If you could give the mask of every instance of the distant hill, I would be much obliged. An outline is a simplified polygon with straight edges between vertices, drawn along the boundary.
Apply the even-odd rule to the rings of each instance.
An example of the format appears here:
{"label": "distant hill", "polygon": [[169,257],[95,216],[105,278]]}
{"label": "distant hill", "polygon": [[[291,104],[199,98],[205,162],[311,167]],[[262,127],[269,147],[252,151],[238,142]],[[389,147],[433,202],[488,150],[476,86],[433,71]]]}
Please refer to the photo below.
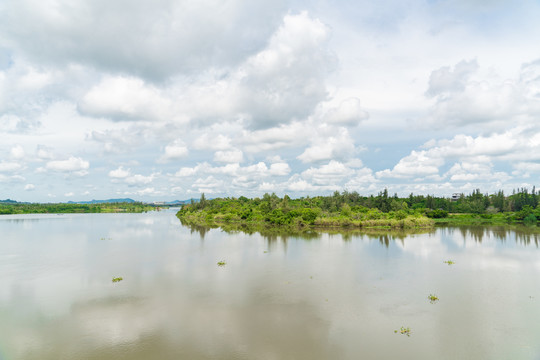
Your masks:
{"label": "distant hill", "polygon": [[0,203],[9,204],[14,204],[18,203],[17,201],[9,199],[5,199],[7,200],[0,200]]}
{"label": "distant hill", "polygon": [[81,201],[76,202],[70,201],[67,203],[84,204],[92,204],[111,203],[132,203],[136,202],[136,201],[130,198],[122,198],[118,199],[113,199],[101,200]]}
{"label": "distant hill", "polygon": [[176,200],[168,202],[165,202],[166,205],[181,205],[190,204],[193,200],[193,202],[197,202],[200,200],[198,199],[190,199],[186,200]]}

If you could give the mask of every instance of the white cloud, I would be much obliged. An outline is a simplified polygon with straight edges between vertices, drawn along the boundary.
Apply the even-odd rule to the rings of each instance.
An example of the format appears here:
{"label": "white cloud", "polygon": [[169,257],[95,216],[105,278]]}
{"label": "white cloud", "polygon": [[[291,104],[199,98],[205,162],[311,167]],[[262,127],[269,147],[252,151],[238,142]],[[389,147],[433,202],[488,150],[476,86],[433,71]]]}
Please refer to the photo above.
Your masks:
{"label": "white cloud", "polygon": [[71,156],[66,160],[55,160],[47,162],[46,169],[55,171],[64,172],[78,172],[89,169],[89,162],[78,157]]}
{"label": "white cloud", "polygon": [[[249,131],[245,129],[239,142],[244,147],[245,151],[252,153],[256,153],[280,150],[281,149],[294,146],[301,146],[307,143],[314,133],[313,129],[301,123],[297,122],[290,124],[263,130]],[[299,137],[298,133],[304,136]]]}
{"label": "white cloud", "polygon": [[20,159],[24,158],[25,154],[25,152],[24,148],[20,145],[17,145],[13,147],[10,152],[12,158],[15,159]]}
{"label": "white cloud", "polygon": [[219,180],[212,176],[209,176],[205,178],[199,178],[192,184],[192,188],[196,190],[199,193],[213,194],[214,193],[221,192],[223,188],[223,181]]}
{"label": "white cloud", "polygon": [[13,162],[2,162],[4,161],[0,162],[0,172],[13,172],[21,169],[22,167],[19,163]]}
{"label": "white cloud", "polygon": [[320,21],[310,18],[306,11],[296,15],[286,15],[281,26],[271,38],[267,48],[250,58],[242,68],[242,90],[244,99],[241,106],[244,110],[252,128],[269,128],[281,124],[289,123],[294,119],[303,119],[311,114],[319,102],[323,101],[327,95],[325,80],[328,73],[332,68],[333,56],[325,49],[329,36],[329,28]]}
{"label": "white cloud", "polygon": [[177,140],[172,143],[167,145],[165,148],[164,154],[159,158],[159,162],[165,162],[177,160],[185,158],[189,153],[188,149],[181,140]]}
{"label": "white cloud", "polygon": [[154,181],[154,180],[157,175],[158,174],[152,174],[148,176],[144,176],[140,174],[136,174],[134,175],[130,175],[124,178],[125,183],[129,185],[133,185],[137,186],[146,185]]}
{"label": "white cloud", "polygon": [[150,1],[146,0],[134,2],[124,0],[113,3],[100,0],[84,0],[76,3],[60,2],[52,0],[5,0],[0,18],[0,30],[14,48],[36,62],[51,64],[61,67],[74,63],[84,64],[106,72],[125,72],[157,80],[163,79],[177,73],[190,73],[218,65],[230,66],[262,46],[286,9],[282,0],[275,1],[270,3],[258,0],[248,2],[235,0],[226,2],[210,0],[203,4],[169,0]]}
{"label": "white cloud", "polygon": [[243,152],[237,149],[232,149],[234,150],[222,151],[223,150],[217,151],[214,155],[214,159],[212,159],[216,162],[227,163],[239,163],[243,161]]}
{"label": "white cloud", "polygon": [[26,184],[24,188],[25,191],[31,191],[35,189],[35,185],[33,184]]}
{"label": "white cloud", "polygon": [[290,165],[285,162],[278,162],[270,165],[270,167],[269,171],[270,175],[279,176],[283,176],[288,175],[291,171]]}
{"label": "white cloud", "polygon": [[114,170],[111,170],[108,175],[109,175],[109,177],[116,179],[123,179],[129,176],[130,176],[130,169],[124,169],[121,165],[120,167]]}
{"label": "white cloud", "polygon": [[54,158],[54,156],[51,148],[47,147],[43,145],[38,145],[36,148],[36,156],[40,159],[45,160],[49,160]]}
{"label": "white cloud", "polygon": [[429,79],[429,87],[425,94],[429,96],[435,96],[462,91],[466,88],[467,83],[472,74],[473,74],[480,68],[476,60],[472,60],[468,61],[464,60],[456,64],[452,70],[448,65],[432,72]]}
{"label": "white cloud", "polygon": [[376,173],[377,177],[393,177],[397,178],[412,177],[419,177],[431,175],[435,175],[439,173],[439,167],[444,164],[444,159],[441,157],[430,157],[431,153],[425,150],[419,151],[415,151],[413,150],[410,155],[403,158],[396,164],[392,170],[384,170]]}
{"label": "white cloud", "polygon": [[[328,133],[324,135],[323,134],[312,140],[312,146],[306,148],[304,152],[296,158],[305,163],[311,163],[332,160],[332,159],[341,161],[349,159],[355,155],[355,149],[354,142],[346,129],[341,128],[335,136],[329,136]],[[321,133],[325,133],[322,130]]]}
{"label": "white cloud", "polygon": [[537,92],[540,87],[540,62],[534,62],[522,65],[519,77],[511,79],[501,78],[491,72],[485,74],[481,71],[476,61],[462,61],[455,66],[453,72],[448,66],[432,72],[428,89],[426,95],[434,98],[435,102],[427,119],[428,124],[438,126],[459,126],[480,123],[491,123],[493,127],[498,123],[499,128],[506,126],[509,120],[514,121],[514,125],[530,123],[531,119],[540,114],[540,99]]}
{"label": "white cloud", "polygon": [[357,126],[360,122],[369,118],[368,112],[361,107],[360,103],[360,99],[356,98],[350,98],[341,102],[339,106],[332,108],[326,112],[323,118],[329,122],[334,124],[348,126]]}
{"label": "white cloud", "polygon": [[130,77],[117,76],[104,78],[100,83],[92,88],[83,98],[79,106],[80,110],[87,114],[95,116],[106,116],[112,119],[121,120],[135,120],[142,119],[149,120],[158,119],[162,120],[172,116],[174,112],[171,101],[162,95],[160,90],[154,86],[146,84],[141,79]]}
{"label": "white cloud", "polygon": [[231,142],[230,138],[224,135],[220,134],[215,136],[211,136],[207,133],[200,135],[193,143],[193,148],[199,150],[225,150],[231,148]]}
{"label": "white cloud", "polygon": [[333,160],[328,163],[318,168],[314,168],[312,167],[305,171],[301,174],[303,178],[311,181],[315,185],[335,185],[336,187],[346,178],[354,174],[354,170],[346,167],[343,163]]}

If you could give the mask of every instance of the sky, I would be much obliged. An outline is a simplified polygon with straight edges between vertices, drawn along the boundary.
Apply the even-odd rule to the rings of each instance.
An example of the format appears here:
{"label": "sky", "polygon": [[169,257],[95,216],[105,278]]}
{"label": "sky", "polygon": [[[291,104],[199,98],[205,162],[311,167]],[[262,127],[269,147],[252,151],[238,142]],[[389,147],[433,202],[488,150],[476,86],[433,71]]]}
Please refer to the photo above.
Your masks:
{"label": "sky", "polygon": [[59,202],[128,197],[148,202],[205,197],[241,196],[254,197],[269,193],[298,197],[330,194],[336,191],[355,191],[368,196],[387,188],[390,193],[448,196],[456,192],[468,194],[478,187],[484,194],[540,185],[540,1],[470,0],[333,0],[196,0],[1,0],[0,5],[0,199],[42,202]]}

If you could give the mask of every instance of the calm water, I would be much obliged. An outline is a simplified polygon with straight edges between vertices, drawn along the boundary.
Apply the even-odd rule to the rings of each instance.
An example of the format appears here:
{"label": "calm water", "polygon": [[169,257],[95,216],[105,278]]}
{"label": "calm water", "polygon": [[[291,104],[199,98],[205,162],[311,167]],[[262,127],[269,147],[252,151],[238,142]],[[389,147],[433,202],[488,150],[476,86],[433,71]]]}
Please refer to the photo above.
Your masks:
{"label": "calm water", "polygon": [[[218,229],[195,231],[181,225],[172,211],[143,214],[35,215],[0,217],[0,359],[294,359],[540,359],[540,265],[539,236],[525,232],[494,229],[438,229],[422,234],[309,234],[305,236],[263,236],[259,234],[227,233]],[[410,337],[393,331],[403,327],[410,327]],[[436,294],[440,300],[432,305],[427,297]],[[124,281],[112,283],[112,277],[122,276]],[[455,265],[445,265],[444,260],[455,260]],[[223,259],[225,267],[216,266]]]}

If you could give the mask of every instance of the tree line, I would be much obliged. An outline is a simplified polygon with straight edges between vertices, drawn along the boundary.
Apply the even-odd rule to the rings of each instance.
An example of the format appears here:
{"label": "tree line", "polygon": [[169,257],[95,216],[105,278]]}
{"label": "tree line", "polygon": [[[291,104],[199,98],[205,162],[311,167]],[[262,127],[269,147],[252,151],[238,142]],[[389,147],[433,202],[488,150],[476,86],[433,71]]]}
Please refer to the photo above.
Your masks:
{"label": "tree line", "polygon": [[[406,213],[421,212],[430,217],[435,218],[446,217],[449,213],[464,214],[475,214],[518,213],[517,220],[523,219],[534,212],[539,218],[540,211],[538,207],[540,200],[540,192],[534,186],[530,192],[527,188],[514,189],[512,193],[507,196],[502,189],[492,194],[484,193],[477,189],[468,194],[461,193],[453,197],[447,197],[431,195],[416,195],[412,193],[406,197],[400,197],[396,194],[389,195],[387,188],[375,195],[364,196],[355,191],[335,191],[332,195],[324,196],[302,197],[294,200],[286,195],[282,198],[273,193],[250,199],[243,196],[236,198],[224,198],[207,200],[203,193],[199,202],[192,202],[189,206],[191,211],[203,209],[222,207],[231,201],[239,203],[241,208],[251,208],[255,207],[265,214],[277,209],[301,208],[312,209],[319,209],[324,212],[333,213],[347,212],[347,209],[376,209],[384,213],[401,211]],[[249,202],[253,206],[241,206]]]}

